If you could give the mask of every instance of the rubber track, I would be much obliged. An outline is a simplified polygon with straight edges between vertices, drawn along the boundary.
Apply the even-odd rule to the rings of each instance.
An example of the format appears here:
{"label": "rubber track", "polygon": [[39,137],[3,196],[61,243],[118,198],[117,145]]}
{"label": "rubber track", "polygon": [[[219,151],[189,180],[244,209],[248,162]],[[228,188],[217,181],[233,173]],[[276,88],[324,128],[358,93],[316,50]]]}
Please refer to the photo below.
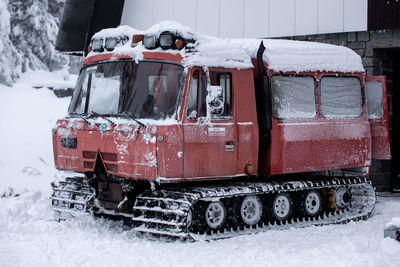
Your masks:
{"label": "rubber track", "polygon": [[57,219],[65,219],[79,215],[83,213],[92,213],[93,201],[95,195],[92,189],[88,186],[86,186],[82,183],[83,179],[82,177],[69,177],[64,181],[60,181],[57,186],[55,184],[53,187],[53,192],[51,198],[51,207],[56,213],[55,215]]}
{"label": "rubber track", "polygon": [[[350,178],[328,180],[276,183],[252,183],[232,184],[228,186],[221,186],[211,189],[206,187],[190,188],[171,190],[148,191],[138,196],[134,206],[135,216],[132,218],[136,225],[135,230],[143,236],[153,239],[206,240],[210,240],[233,237],[238,235],[258,233],[273,229],[282,229],[292,227],[304,227],[312,225],[319,225],[343,223],[353,220],[366,219],[374,208],[376,200],[375,192],[367,179],[363,178]],[[251,226],[241,226],[222,229],[215,231],[189,232],[188,222],[194,205],[197,201],[217,201],[221,199],[239,196],[281,193],[286,192],[305,192],[309,190],[336,188],[340,186],[345,186],[349,188],[352,196],[350,207],[346,209],[334,212],[326,212],[316,217],[309,217],[295,218],[288,221],[277,221],[269,223],[261,223]]]}
{"label": "rubber track", "polygon": [[[271,229],[283,229],[291,227],[304,227],[312,225],[320,225],[340,223],[367,218],[374,208],[376,200],[375,192],[366,178],[323,179],[316,181],[299,181],[287,182],[231,183],[226,186],[181,188],[146,191],[137,197],[133,208],[134,214],[120,213],[116,211],[106,210],[96,206],[94,190],[82,184],[82,177],[71,177],[53,187],[53,193],[51,197],[52,208],[56,211],[58,219],[64,219],[77,216],[80,214],[101,213],[120,216],[133,219],[135,232],[150,239],[173,240],[212,240],[267,231]],[[312,190],[324,189],[328,190],[340,186],[345,186],[349,188],[352,196],[350,207],[344,210],[322,214],[317,217],[310,217],[294,218],[289,221],[262,223],[252,226],[243,226],[231,227],[214,231],[190,232],[188,225],[194,205],[199,201],[213,201],[240,196],[255,195],[268,195],[277,193],[292,192],[300,193]]]}

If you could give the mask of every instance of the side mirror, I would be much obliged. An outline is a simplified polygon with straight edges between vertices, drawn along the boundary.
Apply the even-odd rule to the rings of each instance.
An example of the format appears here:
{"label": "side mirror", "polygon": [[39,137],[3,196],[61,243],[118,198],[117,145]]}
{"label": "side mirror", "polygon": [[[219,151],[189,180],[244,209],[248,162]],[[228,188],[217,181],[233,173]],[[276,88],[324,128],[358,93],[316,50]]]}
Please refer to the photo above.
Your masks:
{"label": "side mirror", "polygon": [[222,86],[210,86],[210,84],[207,88],[208,93],[206,101],[207,103],[207,113],[208,117],[217,117],[223,115],[224,111],[224,94],[223,96],[224,91]]}

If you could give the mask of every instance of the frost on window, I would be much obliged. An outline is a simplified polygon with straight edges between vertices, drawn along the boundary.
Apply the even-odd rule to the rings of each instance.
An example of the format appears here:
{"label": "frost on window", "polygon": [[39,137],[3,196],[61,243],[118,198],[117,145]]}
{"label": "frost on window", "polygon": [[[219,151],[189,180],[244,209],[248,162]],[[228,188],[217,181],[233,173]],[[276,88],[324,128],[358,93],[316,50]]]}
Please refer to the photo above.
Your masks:
{"label": "frost on window", "polygon": [[362,105],[361,84],[360,80],[356,77],[323,77],[321,80],[321,111],[323,116],[330,119],[337,118],[355,118],[359,117],[362,113]]}
{"label": "frost on window", "polygon": [[380,82],[369,82],[365,83],[365,91],[367,100],[368,114],[368,118],[372,119],[381,118],[383,115],[382,88]]}
{"label": "frost on window", "polygon": [[316,117],[315,88],[315,83],[313,77],[283,76],[273,76],[271,80],[272,84],[271,88],[272,98],[272,113],[274,118],[281,119],[308,119]]}
{"label": "frost on window", "polygon": [[92,81],[90,95],[90,99],[88,109],[88,113],[94,112],[101,114],[115,114],[118,112],[118,108],[120,96],[120,75],[109,77],[105,77],[103,73],[97,73],[92,76]]}

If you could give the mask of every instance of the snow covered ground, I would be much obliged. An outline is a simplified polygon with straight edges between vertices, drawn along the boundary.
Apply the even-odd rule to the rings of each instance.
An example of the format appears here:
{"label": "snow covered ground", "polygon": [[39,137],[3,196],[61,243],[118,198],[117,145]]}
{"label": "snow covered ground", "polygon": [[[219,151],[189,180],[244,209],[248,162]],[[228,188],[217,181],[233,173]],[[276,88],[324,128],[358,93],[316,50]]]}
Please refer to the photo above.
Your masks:
{"label": "snow covered ground", "polygon": [[[56,78],[61,79],[63,74],[34,73],[23,75],[21,80],[12,88],[0,86],[0,266],[124,266],[223,266],[400,266],[400,243],[390,238],[383,238],[383,228],[394,217],[400,217],[400,198],[388,193],[380,195],[372,217],[365,221],[353,222],[348,224],[264,232],[256,235],[244,236],[210,242],[182,243],[171,243],[157,242],[138,239],[132,231],[124,229],[121,223],[87,217],[58,223],[52,219],[52,213],[49,207],[50,184],[57,171],[53,168],[51,130],[57,119],[66,113],[69,99],[58,99],[48,88],[33,89],[32,86],[42,79],[51,82]],[[21,194],[15,197],[15,193]]]}

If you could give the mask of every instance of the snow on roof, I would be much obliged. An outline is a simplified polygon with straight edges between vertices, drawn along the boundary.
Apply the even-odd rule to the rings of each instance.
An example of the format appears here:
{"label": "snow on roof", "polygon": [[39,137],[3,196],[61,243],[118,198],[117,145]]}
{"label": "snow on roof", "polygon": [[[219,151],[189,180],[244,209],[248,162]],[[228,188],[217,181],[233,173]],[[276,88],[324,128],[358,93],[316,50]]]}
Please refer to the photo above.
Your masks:
{"label": "snow on roof", "polygon": [[[360,56],[352,50],[347,47],[321,43],[302,41],[285,40],[275,39],[263,39],[263,43],[266,49],[263,55],[263,59],[268,65],[269,69],[276,71],[293,71],[297,72],[304,71],[329,71],[352,72],[363,72],[364,70]],[[256,58],[257,53],[261,40],[253,39],[235,39],[234,42],[240,43],[245,50],[252,58]]]}
{"label": "snow on roof", "polygon": [[[121,47],[116,47],[113,53],[118,54],[127,54],[136,59],[142,59],[142,52],[147,51],[160,52],[179,53],[183,56],[183,65],[190,66],[223,67],[241,69],[253,67],[251,59],[256,57],[261,40],[266,48],[262,59],[267,63],[270,70],[286,72],[291,71],[297,72],[310,71],[360,72],[364,71],[361,59],[359,55],[350,49],[346,47],[320,43],[301,41],[270,39],[224,39],[203,35],[190,29],[190,28],[173,21],[164,21],[144,31],[140,31],[128,26],[123,26],[113,29],[105,29],[94,35],[94,38],[101,38],[125,35],[131,38],[135,34],[151,34],[158,35],[165,31],[169,31],[179,33],[183,38],[196,40],[194,51],[180,50],[163,50],[160,48],[148,50],[141,44],[133,48],[131,48],[131,40]],[[98,54],[91,51],[88,56]]]}
{"label": "snow on roof", "polygon": [[112,28],[104,29],[98,32],[93,35],[92,39],[96,39],[100,38],[104,39],[108,37],[112,37],[127,36],[130,38],[135,34],[140,34],[142,31],[136,29],[126,25],[121,25],[123,26],[119,26],[116,28]]}

